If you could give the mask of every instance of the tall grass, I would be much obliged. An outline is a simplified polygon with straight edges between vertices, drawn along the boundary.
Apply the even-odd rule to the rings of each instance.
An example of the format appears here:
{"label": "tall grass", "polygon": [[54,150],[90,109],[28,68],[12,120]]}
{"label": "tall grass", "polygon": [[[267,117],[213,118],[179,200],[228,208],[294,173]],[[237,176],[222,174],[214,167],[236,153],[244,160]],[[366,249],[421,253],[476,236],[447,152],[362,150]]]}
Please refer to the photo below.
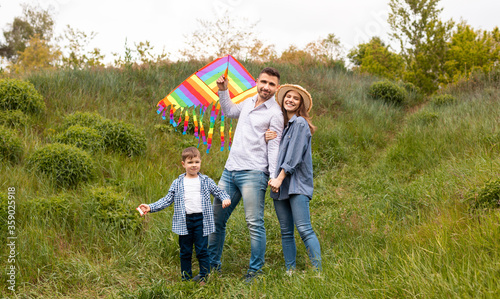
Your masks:
{"label": "tall grass", "polygon": [[[469,191],[500,174],[499,92],[494,88],[452,91],[458,102],[440,107],[423,104],[416,107],[396,107],[367,98],[368,87],[376,78],[326,68],[291,65],[274,65],[282,72],[282,83],[299,83],[310,91],[314,100],[313,121],[319,128],[313,137],[313,158],[315,169],[315,193],[310,207],[313,225],[322,245],[323,271],[319,274],[311,269],[303,243],[298,236],[297,272],[291,277],[285,276],[279,228],[271,199],[266,200],[265,215],[268,242],[263,277],[249,286],[240,281],[248,266],[250,248],[243,207],[238,207],[229,221],[223,257],[223,274],[213,274],[205,286],[181,282],[177,236],[170,231],[173,208],[146,217],[138,230],[129,230],[100,219],[89,196],[94,189],[104,187],[118,194],[124,205],[134,206],[155,201],[164,195],[173,180],[182,172],[180,152],[184,147],[199,144],[194,137],[172,130],[159,130],[157,125],[166,123],[156,113],[156,103],[178,84],[203,65],[192,63],[176,63],[156,67],[124,70],[106,69],[36,73],[25,76],[45,98],[47,112],[40,116],[33,116],[26,126],[15,128],[27,156],[46,144],[60,131],[65,116],[78,111],[97,112],[106,118],[123,120],[147,135],[146,154],[130,158],[124,154],[102,151],[91,153],[98,175],[93,181],[70,188],[54,186],[47,177],[27,172],[25,158],[16,164],[4,163],[0,164],[0,187],[5,194],[10,186],[16,186],[18,238],[18,281],[16,295],[2,287],[2,296],[62,298],[119,297],[127,298],[212,297],[273,298],[419,298],[468,297],[495,298],[499,296],[500,214],[498,210],[470,211],[463,201]],[[219,152],[218,128],[216,124],[212,151],[207,155],[202,144],[202,171],[217,181],[220,177],[228,152]],[[263,65],[247,63],[248,68],[255,77]],[[1,246],[2,266],[6,267],[6,246]],[[2,273],[0,285],[6,285],[6,274]]]}

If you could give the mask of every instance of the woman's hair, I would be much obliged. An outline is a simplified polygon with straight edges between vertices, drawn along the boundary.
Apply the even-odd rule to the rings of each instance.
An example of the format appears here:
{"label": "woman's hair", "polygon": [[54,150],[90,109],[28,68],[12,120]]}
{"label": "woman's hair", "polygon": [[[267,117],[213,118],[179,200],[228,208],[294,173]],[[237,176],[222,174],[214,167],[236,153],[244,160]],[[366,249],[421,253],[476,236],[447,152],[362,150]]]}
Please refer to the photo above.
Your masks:
{"label": "woman's hair", "polygon": [[[309,126],[312,135],[315,131],[317,127],[313,125],[310,117],[304,104],[304,100],[303,99],[299,92],[300,100],[300,105],[298,109],[296,111],[296,115],[298,116],[302,116],[307,122]],[[284,126],[286,126],[289,120],[287,112],[284,108],[284,106],[285,98],[289,91],[287,91],[283,97],[283,99],[281,102],[281,108],[284,118]]]}

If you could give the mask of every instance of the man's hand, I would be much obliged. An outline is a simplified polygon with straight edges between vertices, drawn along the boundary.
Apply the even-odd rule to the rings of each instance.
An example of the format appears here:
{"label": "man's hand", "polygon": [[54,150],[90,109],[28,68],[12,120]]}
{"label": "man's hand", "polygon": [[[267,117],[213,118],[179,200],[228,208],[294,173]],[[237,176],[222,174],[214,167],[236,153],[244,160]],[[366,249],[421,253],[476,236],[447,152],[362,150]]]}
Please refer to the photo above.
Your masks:
{"label": "man's hand", "polygon": [[227,90],[228,86],[228,81],[225,77],[224,79],[224,75],[222,75],[222,76],[218,78],[216,82],[217,84],[218,90],[221,91]]}
{"label": "man's hand", "polygon": [[222,208],[224,208],[224,209],[229,206],[231,205],[231,200],[229,199],[225,199],[227,200],[223,200],[222,204]]}
{"label": "man's hand", "polygon": [[279,178],[271,179],[269,180],[268,184],[271,188],[272,191],[276,193],[279,192],[279,189],[283,181],[283,179]]}

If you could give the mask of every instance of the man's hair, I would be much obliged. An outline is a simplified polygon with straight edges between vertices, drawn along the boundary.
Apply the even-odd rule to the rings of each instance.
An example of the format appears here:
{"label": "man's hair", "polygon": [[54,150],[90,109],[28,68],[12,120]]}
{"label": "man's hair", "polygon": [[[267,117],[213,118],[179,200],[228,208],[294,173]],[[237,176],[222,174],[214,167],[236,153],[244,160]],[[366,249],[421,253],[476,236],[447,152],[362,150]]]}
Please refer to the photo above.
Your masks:
{"label": "man's hair", "polygon": [[278,78],[278,83],[280,80],[280,75],[277,69],[270,67],[265,67],[259,74],[259,78],[260,76],[260,75],[264,73],[270,76],[273,76]]}
{"label": "man's hair", "polygon": [[196,157],[200,157],[201,159],[201,155],[199,151],[196,147],[189,147],[185,149],[184,149],[182,153],[182,161],[186,161],[186,159],[191,159]]}

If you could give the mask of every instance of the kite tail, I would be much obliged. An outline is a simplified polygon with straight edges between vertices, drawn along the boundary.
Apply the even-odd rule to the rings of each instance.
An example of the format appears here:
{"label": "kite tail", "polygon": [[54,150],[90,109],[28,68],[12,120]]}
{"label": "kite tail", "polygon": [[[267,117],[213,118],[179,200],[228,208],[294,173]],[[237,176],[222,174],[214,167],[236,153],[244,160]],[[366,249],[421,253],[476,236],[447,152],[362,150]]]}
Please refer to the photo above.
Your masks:
{"label": "kite tail", "polygon": [[208,136],[208,141],[207,152],[208,154],[211,148],[213,132],[214,128],[216,115],[215,104],[212,105],[210,120]]}
{"label": "kite tail", "polygon": [[221,112],[221,122],[220,126],[221,142],[221,151],[225,150],[224,149],[225,142],[224,135],[224,128],[225,130],[224,121],[224,115],[222,111]]}
{"label": "kite tail", "polygon": [[184,109],[182,106],[180,111],[179,118],[179,119],[176,125],[174,126],[177,126],[181,124],[182,120],[182,114],[184,113],[182,113]]}
{"label": "kite tail", "polygon": [[195,128],[194,134],[195,138],[199,139],[198,132],[199,131],[198,126],[197,118],[196,113],[196,109],[197,108],[193,109],[193,120]]}
{"label": "kite tail", "polygon": [[231,150],[232,140],[232,119],[230,119],[229,134],[229,144],[228,148],[229,152]]}
{"label": "kite tail", "polygon": [[189,115],[187,110],[186,108],[185,115],[184,124],[183,135],[185,135],[187,131],[189,119]]}
{"label": "kite tail", "polygon": [[206,137],[205,135],[205,132],[203,124],[203,118],[207,108],[209,107],[205,107],[203,111],[202,115],[200,119],[200,128],[203,142],[206,146],[207,142]]}
{"label": "kite tail", "polygon": [[174,112],[173,105],[171,105],[170,112],[170,124],[175,127],[176,125],[176,124],[174,120]]}

